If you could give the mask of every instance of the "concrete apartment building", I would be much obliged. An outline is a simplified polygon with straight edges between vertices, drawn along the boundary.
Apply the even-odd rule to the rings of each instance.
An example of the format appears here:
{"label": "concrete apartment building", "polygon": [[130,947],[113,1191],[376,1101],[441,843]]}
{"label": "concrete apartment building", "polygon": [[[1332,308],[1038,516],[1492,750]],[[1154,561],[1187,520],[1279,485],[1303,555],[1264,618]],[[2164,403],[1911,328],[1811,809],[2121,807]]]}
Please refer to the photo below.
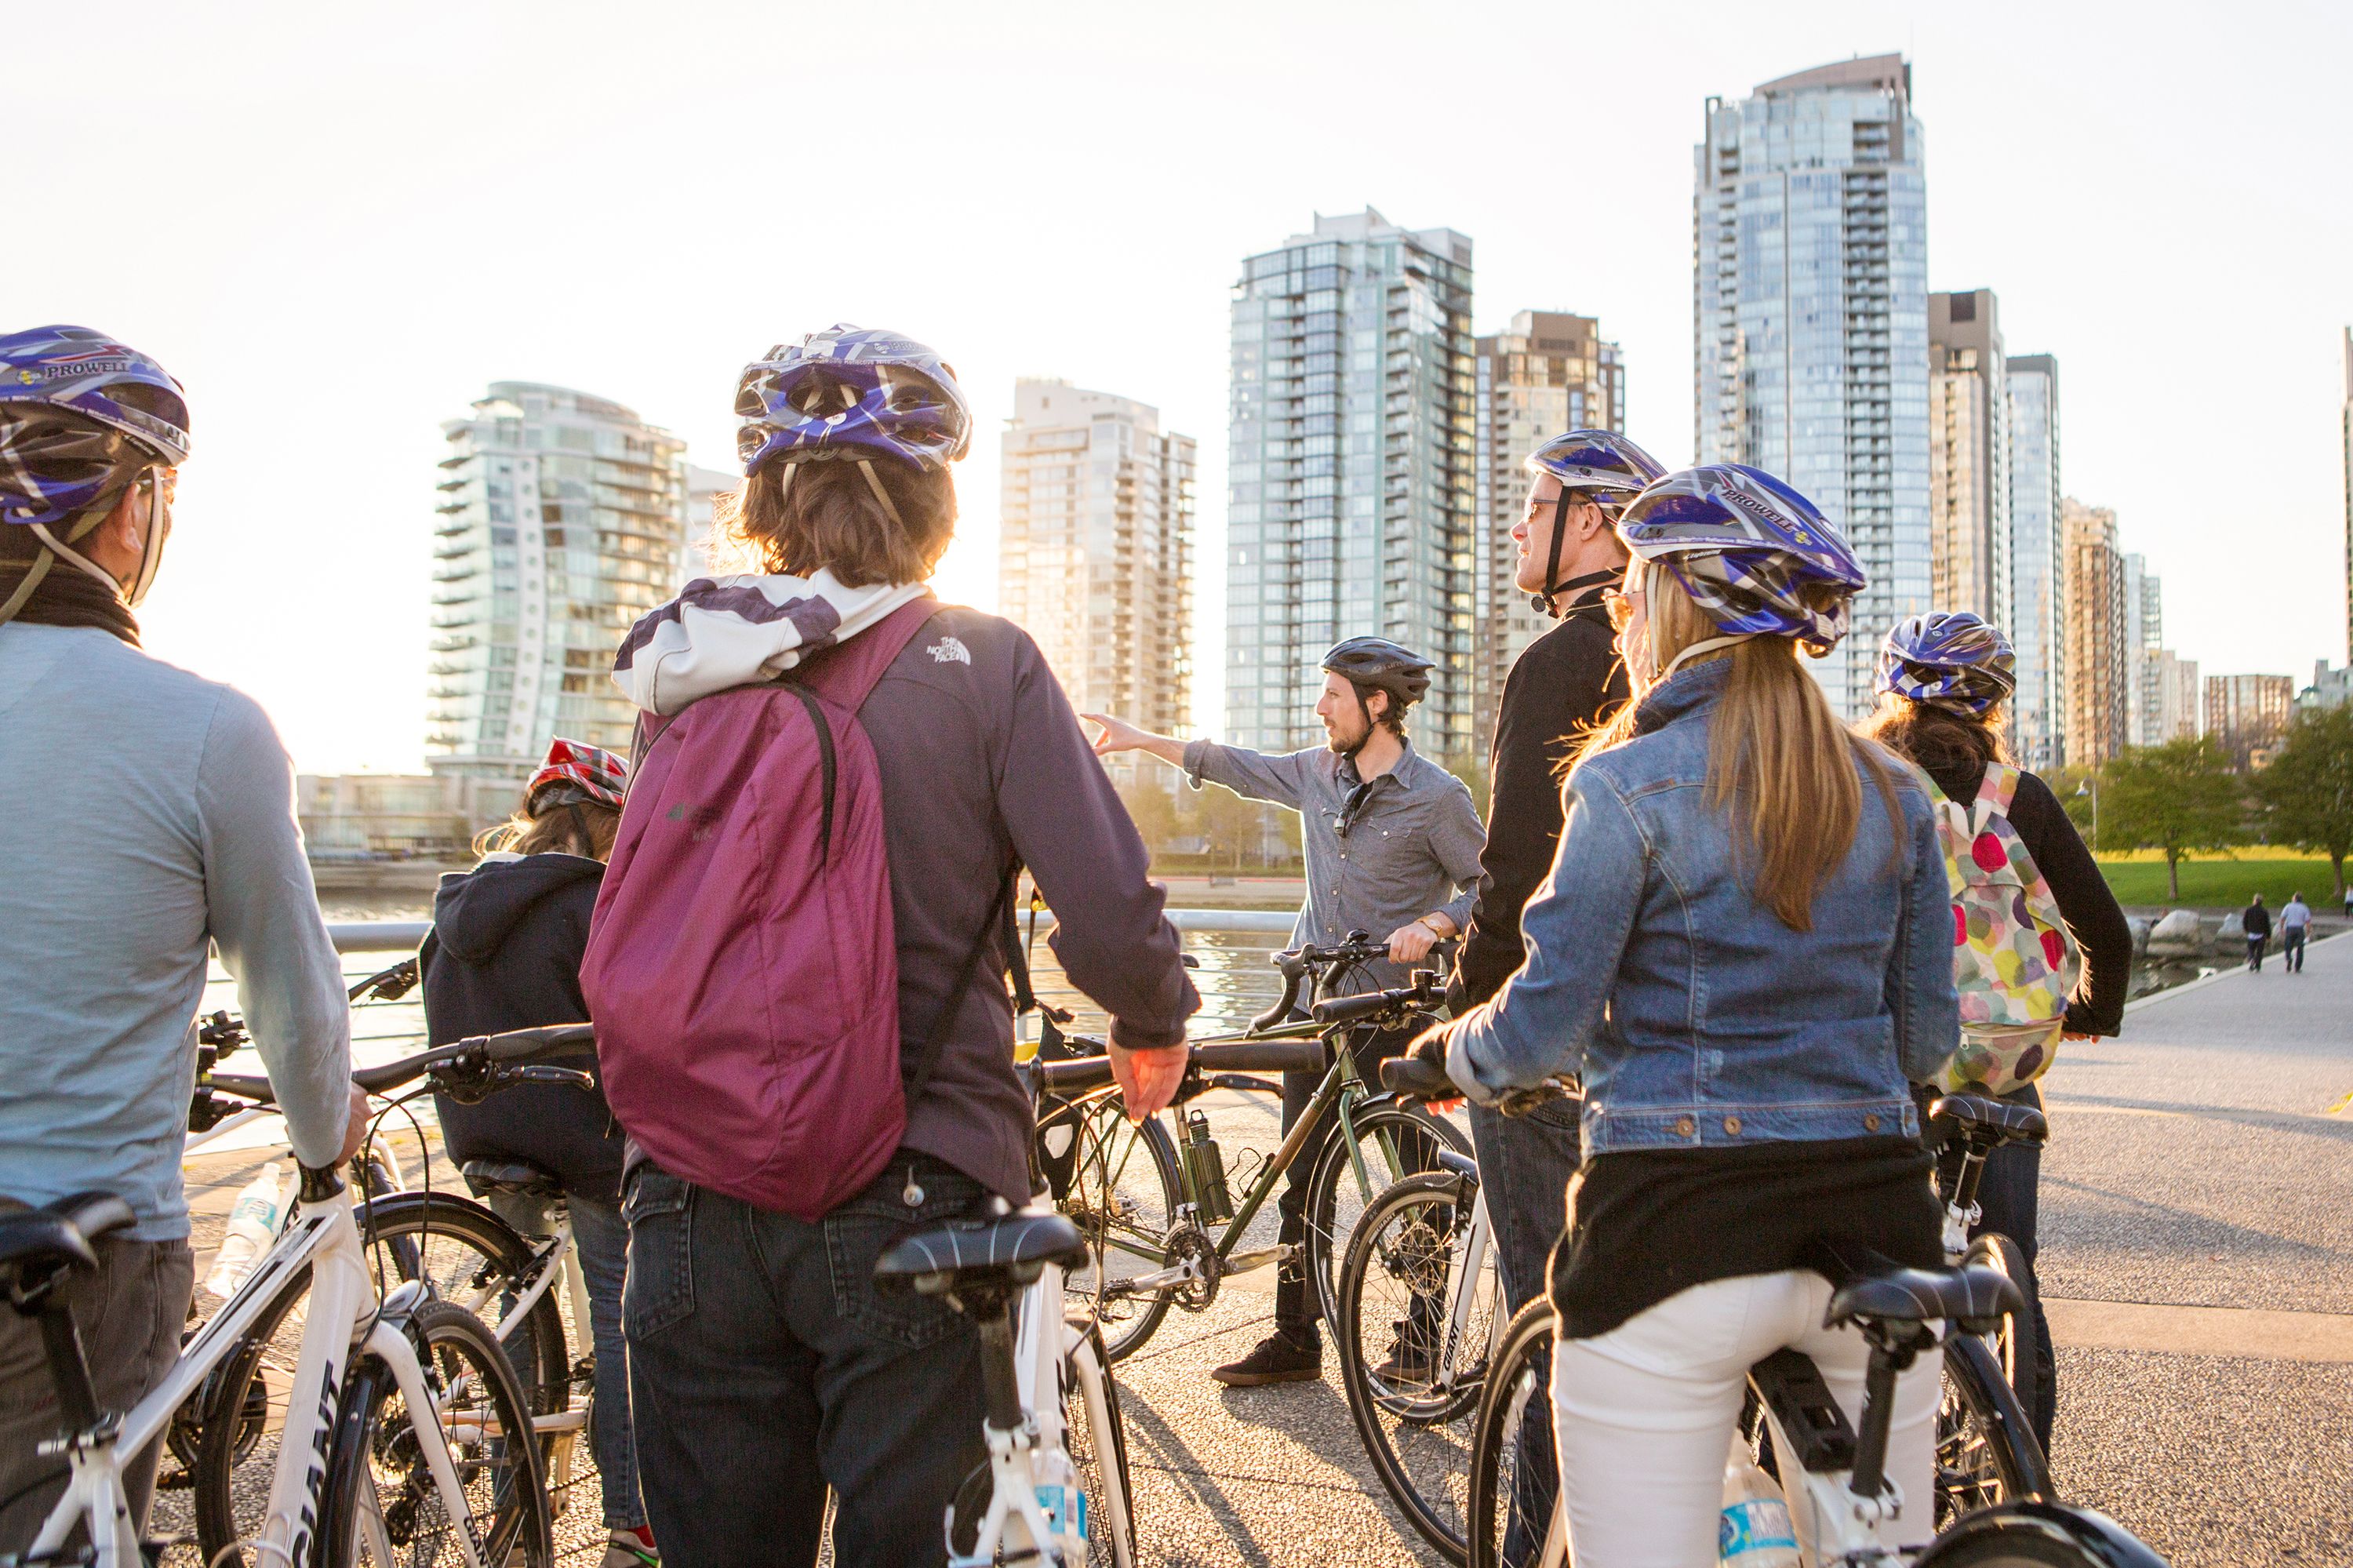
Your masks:
{"label": "concrete apartment building", "polygon": [[2183,738],[2194,738],[2203,732],[2203,692],[2197,661],[2181,659],[2170,649],[2158,653],[2158,743]]}
{"label": "concrete apartment building", "polygon": [[2128,552],[2124,557],[2126,666],[2126,744],[2137,747],[2157,745],[2166,738],[2163,721],[2163,630],[2161,578],[2147,570],[2145,556]]}
{"label": "concrete apartment building", "polygon": [[683,465],[684,524],[677,575],[679,588],[698,577],[712,576],[717,572],[711,547],[716,503],[722,496],[736,490],[743,482],[741,472],[732,470],[712,470],[689,461]]}
{"label": "concrete apartment building", "polygon": [[[1020,379],[1002,441],[999,611],[1029,630],[1076,708],[1120,715],[1158,733],[1183,733],[1190,727],[1191,595],[1196,443],[1191,437],[1160,431],[1157,409],[1132,399],[1050,379]],[[1113,774],[1128,783],[1140,774],[1134,757],[1113,758]]]}
{"label": "concrete apartment building", "polygon": [[1992,290],[1928,295],[1929,376],[1928,401],[1931,601],[1937,609],[1970,609],[1999,628],[2010,628],[2012,592],[2010,439],[2010,417],[2007,365]]}
{"label": "concrete apartment building", "polygon": [[2046,771],[2064,764],[2067,685],[2065,596],[2066,561],[2062,499],[2058,370],[2052,355],[2012,355],[2006,360],[2009,416],[2009,502],[2010,524],[2010,633],[2017,659],[2018,685],[2010,707],[2012,746],[2027,768]]}
{"label": "concrete apartment building", "polygon": [[570,389],[524,382],[496,382],[465,418],[447,421],[435,533],[427,756],[433,773],[518,780],[537,764],[555,735],[620,750],[629,743],[635,711],[608,679],[613,653],[630,623],[673,595],[684,535],[684,442],[617,403]]}
{"label": "concrete apartment building", "polygon": [[1477,566],[1476,393],[1471,239],[1449,228],[1405,229],[1371,208],[1347,217],[1316,216],[1312,230],[1245,260],[1231,303],[1226,739],[1268,751],[1296,749],[1323,740],[1313,715],[1322,652],[1344,636],[1371,633],[1393,638],[1436,662],[1432,687],[1411,724],[1416,746],[1435,758],[1471,753]]}
{"label": "concrete apartment building", "polygon": [[1872,706],[1871,681],[1877,648],[1894,620],[1930,609],[1928,303],[1922,124],[1910,110],[1910,69],[1899,54],[1843,61],[1766,82],[1741,101],[1707,100],[1704,139],[1695,149],[1695,449],[1700,462],[1747,462],[1786,478],[1844,533],[1871,580],[1853,604],[1852,635],[1813,668],[1843,716],[1857,717]]}
{"label": "concrete apartment building", "polygon": [[2068,683],[2065,713],[2065,765],[2092,768],[2110,759],[2133,742],[2127,726],[2130,671],[2125,571],[2114,510],[2092,507],[2067,497],[2061,503],[2065,543],[2065,621]]}
{"label": "concrete apartment building", "polygon": [[1483,747],[1491,737],[1504,678],[1520,651],[1554,623],[1532,607],[1530,596],[1515,588],[1516,550],[1510,533],[1521,517],[1530,478],[1522,465],[1541,442],[1571,428],[1624,430],[1625,369],[1618,344],[1601,339],[1599,320],[1564,313],[1525,311],[1514,313],[1506,331],[1478,338],[1476,376],[1477,569],[1473,613],[1472,731],[1475,747]]}
{"label": "concrete apartment building", "polygon": [[2211,675],[2205,679],[2205,733],[2215,737],[2236,768],[2243,771],[2266,766],[2284,737],[2295,706],[2297,688],[2292,676],[2264,674]]}

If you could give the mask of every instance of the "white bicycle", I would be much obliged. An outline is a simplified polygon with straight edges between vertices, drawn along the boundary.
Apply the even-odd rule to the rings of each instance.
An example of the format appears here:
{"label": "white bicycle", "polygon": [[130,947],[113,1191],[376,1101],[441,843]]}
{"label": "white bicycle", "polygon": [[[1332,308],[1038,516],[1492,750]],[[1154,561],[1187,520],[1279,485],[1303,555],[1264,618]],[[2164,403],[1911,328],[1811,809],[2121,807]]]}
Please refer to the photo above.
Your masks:
{"label": "white bicycle", "polygon": [[[91,1243],[132,1223],[130,1209],[114,1195],[92,1192],[0,1221],[0,1295],[39,1327],[68,1433],[44,1450],[63,1457],[68,1485],[29,1551],[0,1568],[93,1563],[102,1568],[136,1568],[143,1560],[121,1478],[121,1456],[137,1453],[164,1432],[176,1412],[223,1368],[250,1357],[255,1328],[296,1291],[303,1302],[299,1349],[286,1378],[268,1498],[234,1544],[255,1563],[287,1568],[451,1563],[468,1568],[546,1568],[554,1554],[537,1441],[509,1439],[532,1429],[532,1407],[498,1339],[469,1310],[437,1297],[427,1281],[407,1278],[379,1298],[350,1192],[335,1171],[302,1170],[298,1210],[235,1294],[185,1348],[171,1374],[127,1414],[100,1411],[66,1299],[76,1274],[96,1266]],[[554,1031],[528,1031],[448,1045],[356,1075],[374,1093],[439,1070],[538,1076],[562,1069],[501,1065],[549,1052]]]}
{"label": "white bicycle", "polygon": [[1089,1258],[1084,1238],[1071,1220],[1049,1209],[1003,1210],[955,1222],[905,1237],[884,1252],[874,1266],[877,1283],[941,1297],[976,1320],[982,1344],[989,1461],[969,1477],[945,1511],[948,1568],[981,1568],[1026,1561],[1069,1568],[1091,1564],[1134,1568],[1134,1522],[1121,1415],[1099,1333],[1093,1325],[1070,1323],[1062,1314],[1062,1275]]}

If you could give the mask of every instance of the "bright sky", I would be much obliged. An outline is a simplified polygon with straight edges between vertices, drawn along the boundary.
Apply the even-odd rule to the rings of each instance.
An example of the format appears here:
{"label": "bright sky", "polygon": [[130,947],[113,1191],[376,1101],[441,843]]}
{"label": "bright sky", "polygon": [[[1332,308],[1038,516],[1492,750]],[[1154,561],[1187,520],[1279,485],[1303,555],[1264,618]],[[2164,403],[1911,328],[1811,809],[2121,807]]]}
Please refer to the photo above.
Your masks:
{"label": "bright sky", "polygon": [[305,771],[420,764],[430,526],[440,430],[495,378],[549,380],[621,400],[688,438],[696,461],[729,462],[734,374],[769,344],[840,320],[900,329],[937,344],[965,376],[984,430],[959,478],[966,524],[942,586],[955,598],[993,604],[997,431],[1018,374],[1050,375],[1148,401],[1201,442],[1198,716],[1219,713],[1228,294],[1241,257],[1368,202],[1408,227],[1451,226],[1474,238],[1480,332],[1530,306],[1597,314],[1630,361],[1631,433],[1672,466],[1692,453],[1691,162],[1705,98],[1852,54],[1905,51],[1926,136],[1932,289],[1995,288],[2010,351],[2059,355],[2067,490],[2118,510],[2126,543],[2165,577],[2168,641],[2207,671],[2309,673],[2314,658],[2343,659],[2342,329],[2353,320],[2353,228],[2342,109],[2353,9],[2340,3],[1786,5],[1001,4],[51,5],[3,0],[14,123],[0,324],[86,323],[153,352],[188,385],[197,428],[170,558],[144,615],[151,649],[264,700]]}

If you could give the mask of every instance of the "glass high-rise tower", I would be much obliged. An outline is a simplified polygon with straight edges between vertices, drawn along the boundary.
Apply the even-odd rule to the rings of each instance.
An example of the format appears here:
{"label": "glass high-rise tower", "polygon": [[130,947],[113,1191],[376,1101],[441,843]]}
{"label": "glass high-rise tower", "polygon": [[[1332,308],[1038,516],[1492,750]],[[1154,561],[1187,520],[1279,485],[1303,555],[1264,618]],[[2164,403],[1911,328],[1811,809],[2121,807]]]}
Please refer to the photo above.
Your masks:
{"label": "glass high-rise tower", "polygon": [[437,510],[427,757],[434,772],[517,779],[537,765],[555,735],[623,751],[629,743],[635,710],[609,680],[614,652],[629,625],[674,594],[685,530],[684,442],[618,404],[563,387],[499,381],[464,418],[447,421]]}
{"label": "glass high-rise tower", "polygon": [[1845,716],[1867,712],[1875,649],[1894,620],[1929,608],[1930,567],[1926,237],[1922,127],[1911,111],[1909,68],[1899,55],[1831,64],[1765,83],[1742,101],[1707,100],[1705,140],[1695,149],[1695,448],[1699,461],[1747,463],[1780,476],[1811,499],[1845,535],[1871,580],[1854,602],[1852,635],[1814,670]]}
{"label": "glass high-rise tower", "polygon": [[1417,747],[1440,758],[1472,750],[1476,483],[1472,241],[1450,229],[1405,230],[1369,208],[1355,216],[1317,217],[1313,230],[1245,261],[1232,302],[1228,551],[1227,740],[1266,750],[1297,749],[1324,738],[1313,714],[1322,652],[1346,635],[1382,634],[1417,650],[1438,664],[1430,695],[1411,717]]}
{"label": "glass high-rise tower", "polygon": [[2011,743],[2022,765],[2032,770],[2048,771],[2066,762],[2069,636],[2059,418],[2059,377],[2052,355],[2010,355],[2007,360],[2010,430],[2010,633],[2016,655],[2018,684],[2010,704]]}
{"label": "glass high-rise tower", "polygon": [[[1050,379],[1022,378],[1014,386],[1014,414],[1002,437],[999,610],[1030,632],[1075,708],[1118,715],[1156,733],[1180,733],[1189,729],[1195,440],[1160,429],[1158,410],[1138,401]],[[1166,779],[1166,772],[1140,767],[1136,755],[1111,759],[1114,778]]]}

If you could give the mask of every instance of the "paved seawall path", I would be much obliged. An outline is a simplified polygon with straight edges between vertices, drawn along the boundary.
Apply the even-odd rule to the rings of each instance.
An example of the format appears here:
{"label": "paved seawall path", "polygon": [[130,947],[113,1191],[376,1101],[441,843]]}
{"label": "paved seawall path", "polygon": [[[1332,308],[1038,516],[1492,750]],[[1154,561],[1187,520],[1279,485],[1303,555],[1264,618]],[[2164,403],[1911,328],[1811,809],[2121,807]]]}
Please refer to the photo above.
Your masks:
{"label": "paved seawall path", "polygon": [[[2353,935],[2313,947],[2305,974],[2227,972],[2133,1003],[2121,1038],[2068,1044],[2044,1084],[2053,1122],[2042,1187],[2042,1270],[2062,1380],[2054,1459],[2063,1495],[2112,1512],[2181,1567],[2267,1563],[2353,1565]],[[1120,1368],[1145,1562],[1166,1566],[1436,1563],[1379,1489],[1350,1422],[1332,1355],[1322,1383],[1229,1392],[1208,1381],[1208,1369],[1247,1350],[1271,1326],[1271,1273],[1234,1277],[1207,1314],[1174,1314],[1143,1351]],[[198,1248],[216,1246],[235,1192],[273,1150],[246,1149],[191,1161]],[[1261,1097],[1219,1094],[1204,1103],[1233,1169],[1239,1150],[1270,1150],[1280,1140],[1275,1106]],[[589,1468],[559,1530],[567,1563],[595,1561],[596,1478]],[[171,1521],[186,1493],[166,1494],[157,1523]],[[400,1131],[404,1164],[416,1171],[412,1137]],[[437,1159],[436,1184],[454,1181]]]}
{"label": "paved seawall path", "polygon": [[2042,1184],[2042,1280],[2052,1320],[2061,1383],[2053,1458],[2064,1494],[2115,1513],[2177,1564],[2353,1563],[2353,936],[2313,945],[2303,974],[2286,973],[2274,952],[2259,974],[2235,969],[2133,1004],[2121,1037],[2067,1044],[2043,1084],[2052,1119]]}

